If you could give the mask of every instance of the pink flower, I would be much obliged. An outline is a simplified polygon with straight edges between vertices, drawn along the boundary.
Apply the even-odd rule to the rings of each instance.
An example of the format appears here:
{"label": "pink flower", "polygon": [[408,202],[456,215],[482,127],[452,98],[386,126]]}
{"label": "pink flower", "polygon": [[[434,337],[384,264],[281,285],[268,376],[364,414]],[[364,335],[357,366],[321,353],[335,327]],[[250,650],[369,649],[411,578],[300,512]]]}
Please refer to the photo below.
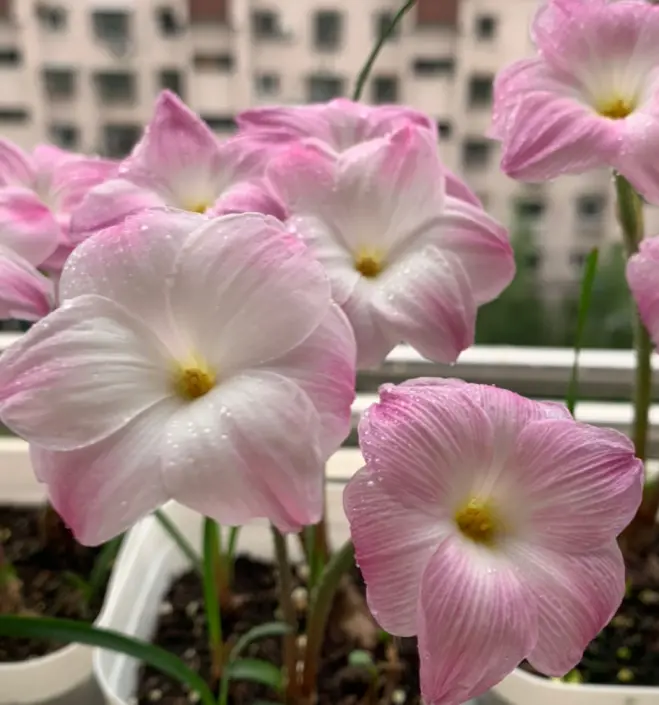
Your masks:
{"label": "pink flower", "polygon": [[308,105],[268,107],[246,110],[236,118],[240,129],[245,134],[258,134],[263,131],[269,131],[282,142],[304,140],[333,152],[340,153],[362,142],[387,135],[407,125],[415,125],[425,128],[437,138],[437,126],[428,116],[411,108],[394,105],[370,106],[344,99],[338,99],[325,103]]}
{"label": "pink flower", "polygon": [[[165,90],[158,99],[153,118],[133,152],[119,167],[119,178],[107,182],[92,190],[74,215],[72,226],[73,237],[78,242],[103,229],[120,223],[126,216],[148,208],[168,206],[193,212],[213,214],[235,211],[236,197],[244,209],[279,216],[282,207],[259,180],[263,173],[265,160],[273,148],[267,138],[237,137],[220,143],[208,126],[173,93]],[[237,198],[231,191],[235,186],[242,190]],[[234,200],[225,207],[222,200],[233,196]],[[248,195],[243,182],[253,182]]]}
{"label": "pink flower", "polygon": [[610,3],[605,0],[548,0],[538,10],[533,26],[533,37],[539,53],[537,58],[518,61],[503,71],[496,79],[492,136],[503,142],[502,169],[512,177],[530,181],[542,181],[567,173],[579,173],[599,167],[613,167],[631,181],[634,186],[650,200],[659,200],[659,168],[655,155],[659,141],[659,11],[642,0],[622,0]]}
{"label": "pink flower", "polygon": [[332,300],[323,270],[296,239],[287,236],[280,221],[253,213],[211,219],[199,214],[155,210],[143,212],[81,244],[68,261],[61,279],[62,306],[32,328],[0,358],[0,416],[5,424],[30,442],[36,475],[47,484],[52,502],[81,542],[94,545],[110,539],[171,498],[229,525],[240,525],[255,517],[265,516],[287,531],[318,520],[322,511],[323,463],[349,433],[351,403],[354,397],[355,343],[348,321]]}
{"label": "pink flower", "polygon": [[626,274],[628,283],[637,306],[642,320],[654,343],[655,347],[659,346],[659,237],[654,237],[641,241],[639,252],[628,259]]}
{"label": "pink flower", "polygon": [[530,401],[505,390],[450,380],[414,380],[398,387],[384,386],[380,402],[368,409],[359,427],[360,443],[366,464],[345,488],[344,503],[371,611],[385,630],[400,636],[418,635],[423,700],[430,705],[457,705],[483,693],[510,673],[525,658],[543,674],[562,676],[579,662],[586,646],[614,615],[625,593],[625,569],[615,538],[633,517],[642,497],[643,464],[635,458],[631,442],[620,433],[576,423],[562,405]]}
{"label": "pink flower", "polygon": [[467,187],[445,171],[439,159],[434,138],[428,130],[408,126],[387,137],[364,142],[333,158],[313,146],[295,145],[273,160],[266,175],[290,211],[289,227],[301,237],[328,272],[336,302],[344,309],[354,328],[358,344],[358,367],[377,366],[396,344],[404,340],[430,359],[450,363],[472,343],[477,306],[496,297],[508,285],[514,274],[514,262],[506,231],[485,213]]}

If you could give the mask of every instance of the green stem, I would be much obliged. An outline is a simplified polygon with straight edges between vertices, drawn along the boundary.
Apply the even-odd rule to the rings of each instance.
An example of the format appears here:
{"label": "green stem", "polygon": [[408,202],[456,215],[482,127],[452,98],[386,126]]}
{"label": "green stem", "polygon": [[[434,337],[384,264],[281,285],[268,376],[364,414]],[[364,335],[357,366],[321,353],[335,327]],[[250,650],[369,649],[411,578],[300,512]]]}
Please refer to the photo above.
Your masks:
{"label": "green stem", "polygon": [[163,511],[159,509],[152,513],[163,529],[170,537],[183,553],[190,561],[194,570],[202,576],[203,570],[202,562],[199,555],[176,526]]}
{"label": "green stem", "polygon": [[336,594],[343,576],[354,564],[354,547],[350,538],[331,558],[320,577],[316,590],[312,597],[307,623],[307,641],[302,682],[302,698],[310,699],[315,690],[322,646],[329,616]]}
{"label": "green stem", "polygon": [[294,605],[292,600],[293,582],[288,554],[286,537],[273,525],[271,526],[274,542],[276,563],[279,574],[280,596],[280,604],[284,615],[284,619],[291,629],[283,638],[283,660],[286,673],[286,702],[295,702],[298,690],[297,685],[297,668],[296,639],[298,624]]}
{"label": "green stem", "polygon": [[216,522],[205,517],[203,527],[203,588],[207,625],[212,663],[212,676],[216,681],[221,678],[223,662],[223,643],[220,606],[218,597],[217,584],[220,558],[219,543],[219,528]]}
{"label": "green stem", "polygon": [[358,77],[352,97],[353,101],[359,101],[362,95],[367,80],[378,56],[383,46],[395,30],[398,24],[412,7],[416,4],[416,0],[407,0],[394,17],[388,27],[382,33],[367,60]]}

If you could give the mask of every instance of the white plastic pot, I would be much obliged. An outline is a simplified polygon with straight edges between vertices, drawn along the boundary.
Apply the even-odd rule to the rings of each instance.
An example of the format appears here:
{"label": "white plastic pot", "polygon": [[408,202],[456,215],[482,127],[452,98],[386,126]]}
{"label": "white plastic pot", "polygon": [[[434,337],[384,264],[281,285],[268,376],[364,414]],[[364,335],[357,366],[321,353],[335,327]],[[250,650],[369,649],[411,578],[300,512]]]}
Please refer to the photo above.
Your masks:
{"label": "white plastic pot", "polygon": [[[49,655],[17,663],[0,663],[0,705],[92,705],[99,701],[98,688],[93,678],[91,649],[80,645],[69,645]],[[39,506],[45,499],[43,488],[34,478],[26,445],[22,440],[3,437],[0,441],[0,504],[24,506]],[[102,610],[95,623],[101,623],[104,615]],[[118,563],[122,561],[120,552]]]}

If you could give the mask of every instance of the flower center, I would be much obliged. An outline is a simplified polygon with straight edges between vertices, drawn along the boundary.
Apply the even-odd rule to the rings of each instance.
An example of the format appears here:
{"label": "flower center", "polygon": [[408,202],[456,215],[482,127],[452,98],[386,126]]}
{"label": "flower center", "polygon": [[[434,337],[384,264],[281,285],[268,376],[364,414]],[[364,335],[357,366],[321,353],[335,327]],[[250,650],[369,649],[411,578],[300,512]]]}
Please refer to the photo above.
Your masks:
{"label": "flower center", "polygon": [[363,250],[355,256],[354,267],[363,276],[370,279],[375,278],[380,274],[384,267],[383,258],[379,252],[372,250]]}
{"label": "flower center", "polygon": [[634,100],[619,97],[612,100],[601,102],[596,107],[598,114],[604,117],[615,120],[623,119],[629,116],[634,110],[636,106]]}
{"label": "flower center", "polygon": [[204,201],[189,202],[185,207],[185,210],[195,213],[203,214],[207,211],[210,206],[210,204]]}
{"label": "flower center", "polygon": [[216,385],[216,377],[215,373],[204,365],[191,367],[181,367],[175,380],[175,389],[177,394],[184,399],[188,401],[192,401],[208,393]]}
{"label": "flower center", "polygon": [[455,515],[455,521],[459,529],[464,536],[476,543],[488,546],[492,546],[501,532],[501,525],[493,509],[489,503],[480,500],[472,499],[461,509]]}

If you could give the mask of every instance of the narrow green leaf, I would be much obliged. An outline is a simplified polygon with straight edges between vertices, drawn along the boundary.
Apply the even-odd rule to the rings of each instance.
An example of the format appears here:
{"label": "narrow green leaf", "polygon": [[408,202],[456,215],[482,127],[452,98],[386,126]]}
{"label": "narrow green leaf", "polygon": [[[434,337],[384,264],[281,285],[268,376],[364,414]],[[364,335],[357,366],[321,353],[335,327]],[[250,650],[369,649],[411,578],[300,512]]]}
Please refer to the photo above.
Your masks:
{"label": "narrow green leaf", "polygon": [[254,627],[240,637],[233,648],[229,657],[230,662],[238,659],[244,650],[252,643],[261,639],[271,637],[282,636],[291,632],[291,628],[287,623],[281,622],[273,622],[269,623],[263,624]]}
{"label": "narrow green leaf", "polygon": [[231,527],[229,531],[229,536],[227,554],[228,557],[232,562],[234,558],[241,527],[237,526],[238,527]]}
{"label": "narrow green leaf", "polygon": [[96,558],[88,581],[89,589],[88,601],[91,601],[95,596],[99,595],[108,578],[117,555],[123,540],[123,534],[107,542],[103,547]]}
{"label": "narrow green leaf", "polygon": [[577,328],[574,346],[574,359],[571,376],[569,383],[566,403],[570,412],[573,416],[578,395],[579,377],[579,357],[591,302],[599,252],[595,247],[589,255],[586,262],[582,279],[579,304]]}
{"label": "narrow green leaf", "polygon": [[83,600],[88,604],[91,600],[92,591],[91,584],[79,575],[71,571],[65,571],[62,575],[62,579],[74,590],[79,592]]}
{"label": "narrow green leaf", "polygon": [[153,514],[161,526],[183,553],[190,561],[194,570],[201,575],[203,574],[202,562],[199,555],[179,530],[176,526],[162,510],[156,510]]}
{"label": "narrow green leaf", "polygon": [[203,590],[208,631],[211,651],[218,656],[221,654],[222,634],[219,599],[218,600],[217,581],[218,563],[220,559],[219,546],[219,525],[213,520],[205,517],[203,527]]}
{"label": "narrow green leaf", "polygon": [[283,688],[283,676],[280,668],[267,661],[256,659],[242,659],[229,663],[226,667],[227,675],[230,680],[245,680],[261,684],[269,687],[278,692],[281,692]]}
{"label": "narrow green leaf", "polygon": [[204,705],[215,705],[214,697],[204,680],[175,656],[160,648],[114,631],[71,620],[51,618],[0,615],[0,635],[8,637],[42,639],[46,639],[62,643],[79,643],[125,654],[146,663],[172,678],[188,686],[199,694]]}

